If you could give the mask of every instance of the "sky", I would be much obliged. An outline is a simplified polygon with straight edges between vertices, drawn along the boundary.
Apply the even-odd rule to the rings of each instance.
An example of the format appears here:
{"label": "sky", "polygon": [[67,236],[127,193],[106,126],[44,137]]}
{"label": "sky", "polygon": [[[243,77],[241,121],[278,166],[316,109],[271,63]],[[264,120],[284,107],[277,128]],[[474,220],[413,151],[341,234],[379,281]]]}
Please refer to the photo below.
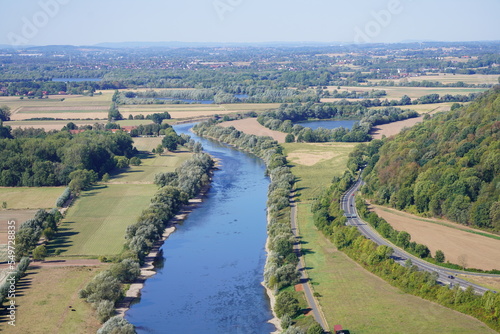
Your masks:
{"label": "sky", "polygon": [[0,44],[19,45],[92,45],[105,42],[244,42],[248,43],[271,42],[298,42],[391,43],[406,41],[457,41],[500,40],[499,0],[352,0],[144,0],[0,0]]}

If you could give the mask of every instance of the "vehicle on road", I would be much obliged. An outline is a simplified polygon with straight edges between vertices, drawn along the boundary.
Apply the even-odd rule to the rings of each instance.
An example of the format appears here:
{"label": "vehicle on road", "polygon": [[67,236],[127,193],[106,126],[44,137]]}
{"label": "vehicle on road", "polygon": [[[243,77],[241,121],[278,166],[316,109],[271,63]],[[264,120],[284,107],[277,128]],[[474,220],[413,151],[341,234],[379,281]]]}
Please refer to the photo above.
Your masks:
{"label": "vehicle on road", "polygon": [[334,325],[334,333],[337,334],[350,334],[350,331],[348,330],[343,329],[341,325]]}

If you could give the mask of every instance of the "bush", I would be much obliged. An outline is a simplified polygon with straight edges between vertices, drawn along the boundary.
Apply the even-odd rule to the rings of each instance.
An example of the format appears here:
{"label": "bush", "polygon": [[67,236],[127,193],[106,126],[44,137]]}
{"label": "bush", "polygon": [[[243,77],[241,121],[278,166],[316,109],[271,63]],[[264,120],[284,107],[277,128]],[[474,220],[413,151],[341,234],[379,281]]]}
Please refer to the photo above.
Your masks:
{"label": "bush", "polygon": [[130,160],[130,164],[134,166],[138,166],[142,163],[141,162],[140,158],[139,158],[135,156],[136,157],[132,157]]}
{"label": "bush", "polygon": [[320,324],[316,322],[309,327],[306,333],[307,334],[323,334],[324,332],[324,331]]}
{"label": "bush", "polygon": [[95,276],[92,281],[88,283],[84,289],[80,290],[79,294],[80,298],[84,298],[90,303],[97,303],[103,300],[108,300],[114,302],[121,297],[121,286],[118,280],[108,271],[104,271]]}
{"label": "bush", "polygon": [[63,192],[59,198],[57,199],[56,204],[57,207],[62,207],[66,201],[70,198],[71,194],[70,188],[68,186]]}
{"label": "bush", "polygon": [[125,319],[119,316],[114,316],[107,321],[97,332],[97,334],[135,334],[136,332],[134,326]]}
{"label": "bush", "polygon": [[94,307],[96,310],[97,316],[100,322],[103,323],[113,316],[114,314],[114,304],[112,301],[106,300],[102,300],[99,302],[95,304]]}
{"label": "bush", "polygon": [[45,246],[43,245],[39,245],[41,246],[37,246],[33,251],[33,259],[36,260],[43,260],[45,259],[47,255],[47,251]]}
{"label": "bush", "polygon": [[130,283],[135,281],[140,274],[140,267],[139,263],[134,261],[131,259],[124,259],[122,262],[112,265],[109,270],[112,275],[118,280],[123,283]]}

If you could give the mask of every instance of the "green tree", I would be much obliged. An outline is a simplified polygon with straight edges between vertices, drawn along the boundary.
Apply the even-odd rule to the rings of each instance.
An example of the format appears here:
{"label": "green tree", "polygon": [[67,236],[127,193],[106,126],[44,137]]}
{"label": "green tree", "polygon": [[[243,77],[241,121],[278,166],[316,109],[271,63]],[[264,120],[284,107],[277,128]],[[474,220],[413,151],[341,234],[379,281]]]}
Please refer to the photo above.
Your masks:
{"label": "green tree", "polygon": [[177,148],[177,135],[173,134],[167,134],[162,140],[162,146],[169,150],[170,151],[175,151]]}
{"label": "green tree", "polygon": [[156,154],[160,155],[164,152],[164,148],[163,148],[162,144],[159,144],[156,149],[153,149],[154,152],[152,153],[158,153]]}
{"label": "green tree", "polygon": [[10,121],[10,117],[11,115],[10,108],[7,106],[5,105],[0,107],[0,121]]}
{"label": "green tree", "polygon": [[139,166],[141,163],[141,161],[139,157],[135,156],[130,159],[130,164],[134,166]]}
{"label": "green tree", "polygon": [[91,170],[78,170],[70,173],[69,176],[70,180],[69,187],[72,193],[77,194],[86,189],[96,182],[98,178],[97,173]]}
{"label": "green tree", "polygon": [[109,173],[105,173],[102,177],[102,181],[106,183],[109,182],[110,178],[110,177]]}
{"label": "green tree", "polygon": [[114,158],[116,163],[116,167],[119,168],[125,168],[129,167],[129,160],[127,157],[123,156],[115,156]]}
{"label": "green tree", "polygon": [[299,312],[300,308],[298,300],[294,297],[292,293],[288,291],[283,291],[279,293],[276,299],[275,309],[276,315],[280,318],[287,314],[292,318]]}
{"label": "green tree", "polygon": [[324,331],[320,324],[316,322],[314,322],[307,330],[306,334],[323,334],[324,332]]}
{"label": "green tree", "polygon": [[440,250],[436,250],[435,255],[435,260],[439,263],[444,263],[445,261],[445,257],[444,252]]}
{"label": "green tree", "polygon": [[41,246],[37,246],[33,251],[33,259],[36,260],[44,260],[47,256],[47,251],[45,246],[43,245],[39,245]]}
{"label": "green tree", "polygon": [[285,138],[285,142],[287,143],[291,143],[295,142],[295,136],[293,134],[289,133]]}

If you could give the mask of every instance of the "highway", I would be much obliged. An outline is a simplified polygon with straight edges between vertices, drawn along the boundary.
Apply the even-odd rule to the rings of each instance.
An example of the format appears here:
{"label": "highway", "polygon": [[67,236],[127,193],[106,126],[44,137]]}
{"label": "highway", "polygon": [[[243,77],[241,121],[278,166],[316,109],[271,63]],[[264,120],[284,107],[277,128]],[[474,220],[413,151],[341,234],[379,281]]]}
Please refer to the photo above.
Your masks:
{"label": "highway", "polygon": [[458,284],[461,288],[465,289],[470,286],[479,294],[484,294],[488,289],[472,283],[455,276],[458,274],[464,274],[474,276],[500,277],[500,275],[485,274],[449,269],[432,264],[412,255],[401,249],[379,235],[374,228],[366,222],[359,218],[355,203],[356,193],[363,183],[361,178],[348,190],[341,200],[341,206],[347,218],[347,225],[353,226],[357,227],[361,234],[370,239],[379,245],[385,245],[393,248],[394,252],[392,258],[401,265],[404,265],[407,259],[411,259],[412,263],[421,270],[439,274],[437,280],[439,284],[446,285],[450,285],[454,286]]}

